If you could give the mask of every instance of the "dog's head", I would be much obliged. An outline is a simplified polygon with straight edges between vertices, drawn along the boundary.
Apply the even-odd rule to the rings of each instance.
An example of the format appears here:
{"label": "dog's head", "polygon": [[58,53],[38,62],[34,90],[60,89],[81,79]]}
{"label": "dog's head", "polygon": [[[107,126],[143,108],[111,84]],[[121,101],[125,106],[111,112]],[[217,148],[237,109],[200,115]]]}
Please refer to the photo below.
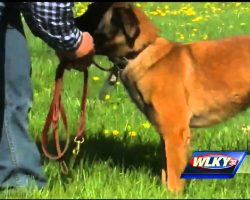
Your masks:
{"label": "dog's head", "polygon": [[[77,22],[77,26],[82,30],[89,31],[94,38],[96,53],[97,54],[105,55],[112,59],[113,58],[126,56],[129,52],[137,51],[145,45],[153,40],[156,36],[158,31],[155,27],[150,24],[148,19],[142,11],[134,7],[132,3],[122,2],[107,2],[103,3],[92,3],[84,14],[76,20]],[[139,41],[138,38],[143,38]]]}
{"label": "dog's head", "polygon": [[121,56],[125,52],[129,51],[129,49],[133,48],[136,38],[139,36],[140,32],[139,26],[139,22],[134,12],[133,13],[133,8],[131,3],[114,3],[112,7],[105,13],[97,28],[94,33],[94,37],[96,45],[97,53],[99,50],[101,54],[109,52],[112,56],[114,54],[117,56]]}

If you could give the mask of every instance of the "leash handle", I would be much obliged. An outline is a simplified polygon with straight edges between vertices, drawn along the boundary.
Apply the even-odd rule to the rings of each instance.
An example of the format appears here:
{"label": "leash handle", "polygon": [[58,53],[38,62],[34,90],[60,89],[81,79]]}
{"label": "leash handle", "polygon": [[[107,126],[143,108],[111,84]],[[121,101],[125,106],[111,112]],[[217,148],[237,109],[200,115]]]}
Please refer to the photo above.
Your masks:
{"label": "leash handle", "polygon": [[[65,68],[65,63],[61,62],[58,66],[56,71],[55,82],[54,94],[53,97],[48,114],[47,115],[46,121],[42,131],[42,136],[41,141],[42,145],[42,149],[46,157],[53,160],[58,160],[62,158],[66,152],[69,144],[69,136],[67,120],[65,113],[65,110],[63,105],[61,102],[62,79]],[[51,125],[52,125],[52,130],[55,143],[56,147],[57,155],[52,155],[48,150],[46,145],[48,142],[48,132]],[[66,138],[65,146],[62,151],[60,144],[60,140],[58,130],[60,117],[62,117],[63,122],[65,130],[65,134]]]}
{"label": "leash handle", "polygon": [[[61,62],[58,66],[56,71],[55,82],[54,94],[46,120],[42,132],[41,145],[42,143],[42,149],[46,157],[52,160],[60,160],[61,168],[63,173],[63,170],[66,174],[68,170],[65,161],[62,159],[66,152],[68,148],[69,144],[69,138],[70,140],[69,134],[67,120],[64,107],[61,101],[62,79],[65,69],[67,63]],[[84,79],[83,94],[81,104],[81,109],[79,121],[79,125],[76,136],[74,141],[77,145],[75,149],[73,150],[73,154],[77,155],[80,150],[80,146],[84,141],[84,137],[83,139],[85,129],[86,121],[86,108],[88,89],[88,72],[87,67],[84,71]],[[56,155],[52,155],[47,149],[48,137],[48,132],[51,125],[52,127],[53,136],[56,148]],[[63,149],[61,149],[60,143],[59,132],[58,134],[59,123],[60,117],[62,117],[63,123],[65,130],[66,141]]]}
{"label": "leash handle", "polygon": [[[62,171],[67,171],[66,163],[62,159],[66,152],[68,148],[69,144],[69,134],[67,120],[64,107],[61,101],[61,95],[63,75],[66,67],[68,63],[66,62],[60,62],[56,70],[55,81],[55,85],[53,98],[50,107],[42,132],[41,142],[44,155],[48,158],[52,160],[61,160],[61,165]],[[84,137],[86,122],[86,109],[88,90],[88,70],[86,67],[84,70],[84,79],[82,97],[81,106],[80,111],[79,124],[74,142],[76,143],[76,147],[73,151],[73,155],[78,155],[80,150],[80,146],[84,141]],[[52,125],[52,130],[57,154],[53,155],[49,152],[46,144],[48,143],[48,132],[51,125]],[[61,149],[60,143],[59,132],[58,134],[59,123],[60,117],[62,117],[63,123],[65,130],[66,141],[63,149]],[[100,66],[93,60],[92,62],[100,69],[104,71],[110,71],[114,70],[114,67],[107,69],[105,69]]]}

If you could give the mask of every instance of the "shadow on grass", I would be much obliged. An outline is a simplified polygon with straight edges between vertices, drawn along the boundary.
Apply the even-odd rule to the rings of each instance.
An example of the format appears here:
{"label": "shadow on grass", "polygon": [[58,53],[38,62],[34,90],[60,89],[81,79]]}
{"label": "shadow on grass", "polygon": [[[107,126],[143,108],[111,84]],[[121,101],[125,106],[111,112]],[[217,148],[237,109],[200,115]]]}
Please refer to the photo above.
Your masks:
{"label": "shadow on grass", "polygon": [[[132,138],[126,135],[122,138],[117,138],[113,136],[107,137],[100,133],[95,134],[91,134],[91,136],[86,135],[85,141],[81,146],[80,153],[76,158],[75,163],[73,168],[76,169],[83,160],[84,166],[89,165],[88,168],[91,168],[91,165],[99,162],[103,162],[109,160],[108,164],[112,167],[121,167],[125,172],[129,169],[139,169],[142,167],[146,168],[152,175],[160,177],[163,161],[163,155],[161,143],[141,141],[141,139],[137,137],[136,138]],[[69,147],[65,156],[65,160],[67,165],[73,157],[72,151],[75,147],[74,138],[73,135],[70,139]],[[55,143],[51,139],[48,144],[48,148],[51,152],[55,152]],[[43,158],[46,159],[42,150],[40,141],[38,141],[37,144]],[[64,144],[64,141],[61,141],[62,148]]]}

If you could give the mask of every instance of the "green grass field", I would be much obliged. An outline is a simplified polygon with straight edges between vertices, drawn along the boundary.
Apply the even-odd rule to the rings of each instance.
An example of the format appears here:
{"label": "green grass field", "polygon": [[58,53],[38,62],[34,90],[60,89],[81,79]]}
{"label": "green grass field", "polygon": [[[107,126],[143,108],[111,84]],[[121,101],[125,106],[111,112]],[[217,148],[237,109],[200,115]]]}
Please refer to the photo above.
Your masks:
{"label": "green grass field", "polygon": [[[161,148],[158,134],[130,100],[123,86],[119,83],[104,101],[98,100],[98,95],[107,74],[94,67],[90,67],[90,88],[87,106],[87,125],[86,140],[81,149],[80,155],[75,159],[71,152],[74,146],[73,141],[76,131],[82,88],[82,74],[75,71],[67,71],[64,77],[64,91],[62,100],[65,106],[69,122],[69,126],[72,137],[71,144],[68,154],[68,161],[71,165],[69,177],[61,176],[58,163],[43,158],[44,168],[48,181],[47,187],[42,191],[35,190],[15,191],[8,191],[0,193],[0,198],[127,198],[174,198],[161,184]],[[209,39],[216,39],[234,35],[250,33],[250,3],[149,3],[138,4],[161,30],[163,36],[171,40],[182,42],[188,42]],[[26,28],[27,37],[31,53],[33,70],[32,75],[34,94],[33,106],[29,116],[30,120],[30,132],[40,148],[40,136],[52,97],[55,71],[58,61],[51,49],[39,39],[34,37]],[[241,130],[244,124],[250,125],[250,109],[225,122],[208,128],[192,129],[192,150],[244,150],[248,149],[249,132]],[[180,198],[250,198],[249,174],[237,174],[232,180],[192,180],[187,184],[185,193]],[[96,61],[106,67],[112,66],[105,57],[96,57]]]}

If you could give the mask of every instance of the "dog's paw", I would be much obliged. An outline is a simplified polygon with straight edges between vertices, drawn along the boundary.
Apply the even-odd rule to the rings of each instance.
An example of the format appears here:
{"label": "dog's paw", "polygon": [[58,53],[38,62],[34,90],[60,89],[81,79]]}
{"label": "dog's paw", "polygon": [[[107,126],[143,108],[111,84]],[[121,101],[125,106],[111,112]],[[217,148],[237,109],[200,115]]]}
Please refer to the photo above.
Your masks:
{"label": "dog's paw", "polygon": [[176,180],[171,180],[167,178],[167,173],[165,169],[162,169],[161,176],[161,180],[163,185],[166,186],[169,192],[174,195],[182,195],[184,192],[185,180],[180,179]]}
{"label": "dog's paw", "polygon": [[167,174],[165,169],[162,169],[161,180],[162,180],[162,184],[167,186]]}
{"label": "dog's paw", "polygon": [[169,179],[167,182],[168,189],[172,194],[177,195],[182,195],[184,191],[185,181],[180,179],[181,180],[170,181]]}

